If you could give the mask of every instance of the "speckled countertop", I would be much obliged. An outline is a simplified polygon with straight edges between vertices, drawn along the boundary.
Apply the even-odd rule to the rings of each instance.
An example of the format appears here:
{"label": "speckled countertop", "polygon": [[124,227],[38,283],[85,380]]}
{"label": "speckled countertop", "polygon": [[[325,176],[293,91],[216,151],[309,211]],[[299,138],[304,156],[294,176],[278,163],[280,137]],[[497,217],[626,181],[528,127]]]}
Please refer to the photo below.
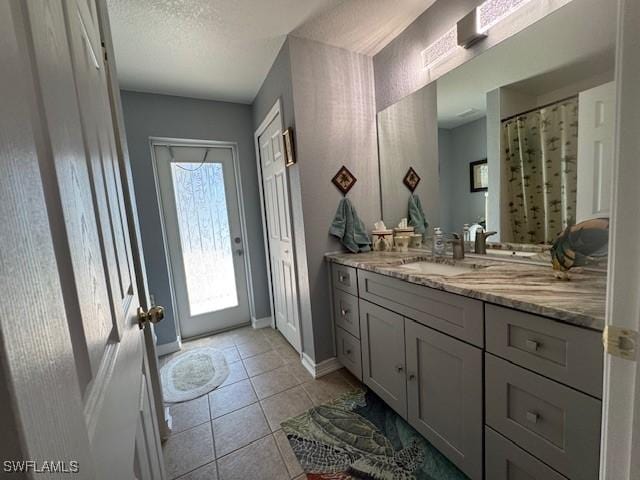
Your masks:
{"label": "speckled countertop", "polygon": [[570,271],[571,281],[556,279],[550,266],[502,261],[490,257],[474,258],[469,257],[455,263],[475,268],[467,272],[453,276],[409,272],[398,267],[404,264],[425,260],[448,263],[454,263],[447,257],[432,258],[429,253],[415,250],[407,253],[387,252],[373,252],[356,254],[344,253],[332,253],[325,256],[327,261],[378,273],[413,283],[556,319],[563,322],[601,331],[604,327],[606,290],[606,274],[577,269]]}

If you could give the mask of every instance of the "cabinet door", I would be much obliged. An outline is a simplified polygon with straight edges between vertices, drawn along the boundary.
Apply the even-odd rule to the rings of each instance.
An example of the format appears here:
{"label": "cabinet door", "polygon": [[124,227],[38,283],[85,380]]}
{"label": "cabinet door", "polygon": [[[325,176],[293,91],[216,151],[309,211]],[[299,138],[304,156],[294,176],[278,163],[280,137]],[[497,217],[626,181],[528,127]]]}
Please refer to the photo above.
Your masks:
{"label": "cabinet door", "polygon": [[406,394],[404,331],[404,318],[399,315],[360,299],[360,325],[362,357],[363,382],[368,386],[402,417],[406,418],[407,411]]}
{"label": "cabinet door", "polygon": [[410,320],[405,319],[407,369],[408,421],[415,428],[458,467],[472,479],[482,479],[483,424],[482,371],[482,350]]}

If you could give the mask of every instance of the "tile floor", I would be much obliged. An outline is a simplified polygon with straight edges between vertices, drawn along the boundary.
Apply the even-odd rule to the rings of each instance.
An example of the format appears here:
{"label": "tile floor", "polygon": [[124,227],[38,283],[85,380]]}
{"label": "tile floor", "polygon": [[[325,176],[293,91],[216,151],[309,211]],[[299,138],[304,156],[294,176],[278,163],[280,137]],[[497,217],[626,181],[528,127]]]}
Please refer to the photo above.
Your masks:
{"label": "tile floor", "polygon": [[[277,331],[268,328],[257,330],[246,327],[182,344],[183,350],[206,345],[214,346],[224,351],[231,372],[225,383],[208,395],[169,407],[173,420],[173,433],[163,446],[168,478],[184,480],[298,480],[306,478],[280,427],[282,421],[305,411],[314,405],[325,402],[361,384],[345,370],[340,370],[315,381],[302,365],[298,354]],[[160,358],[162,366],[172,355]]]}

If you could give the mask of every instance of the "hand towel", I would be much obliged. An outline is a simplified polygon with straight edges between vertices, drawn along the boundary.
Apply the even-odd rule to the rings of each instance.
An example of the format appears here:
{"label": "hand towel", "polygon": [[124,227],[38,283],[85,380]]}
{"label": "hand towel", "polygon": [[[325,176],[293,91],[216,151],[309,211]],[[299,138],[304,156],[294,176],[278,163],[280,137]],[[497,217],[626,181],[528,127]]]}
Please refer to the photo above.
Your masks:
{"label": "hand towel", "polygon": [[415,227],[415,233],[424,235],[427,231],[429,225],[422,207],[420,199],[418,195],[412,193],[409,198],[408,205],[408,211],[409,225]]}
{"label": "hand towel", "polygon": [[363,223],[358,216],[356,211],[349,199],[345,197],[340,202],[330,228],[330,234],[340,239],[342,244],[352,253],[365,252],[370,251],[371,240]]}

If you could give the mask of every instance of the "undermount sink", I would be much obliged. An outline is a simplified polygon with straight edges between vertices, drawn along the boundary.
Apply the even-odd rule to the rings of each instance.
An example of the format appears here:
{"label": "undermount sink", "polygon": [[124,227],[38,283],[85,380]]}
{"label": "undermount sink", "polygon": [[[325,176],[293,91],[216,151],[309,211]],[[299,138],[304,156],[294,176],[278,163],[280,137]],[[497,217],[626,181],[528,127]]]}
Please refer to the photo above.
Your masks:
{"label": "undermount sink", "polygon": [[456,264],[454,265],[446,263],[438,263],[427,261],[422,261],[405,264],[397,268],[408,271],[406,273],[412,273],[428,275],[455,276],[472,272],[483,267],[475,265]]}
{"label": "undermount sink", "polygon": [[504,257],[519,258],[528,258],[533,257],[539,254],[539,252],[532,252],[511,250],[487,249],[487,255],[494,256]]}

